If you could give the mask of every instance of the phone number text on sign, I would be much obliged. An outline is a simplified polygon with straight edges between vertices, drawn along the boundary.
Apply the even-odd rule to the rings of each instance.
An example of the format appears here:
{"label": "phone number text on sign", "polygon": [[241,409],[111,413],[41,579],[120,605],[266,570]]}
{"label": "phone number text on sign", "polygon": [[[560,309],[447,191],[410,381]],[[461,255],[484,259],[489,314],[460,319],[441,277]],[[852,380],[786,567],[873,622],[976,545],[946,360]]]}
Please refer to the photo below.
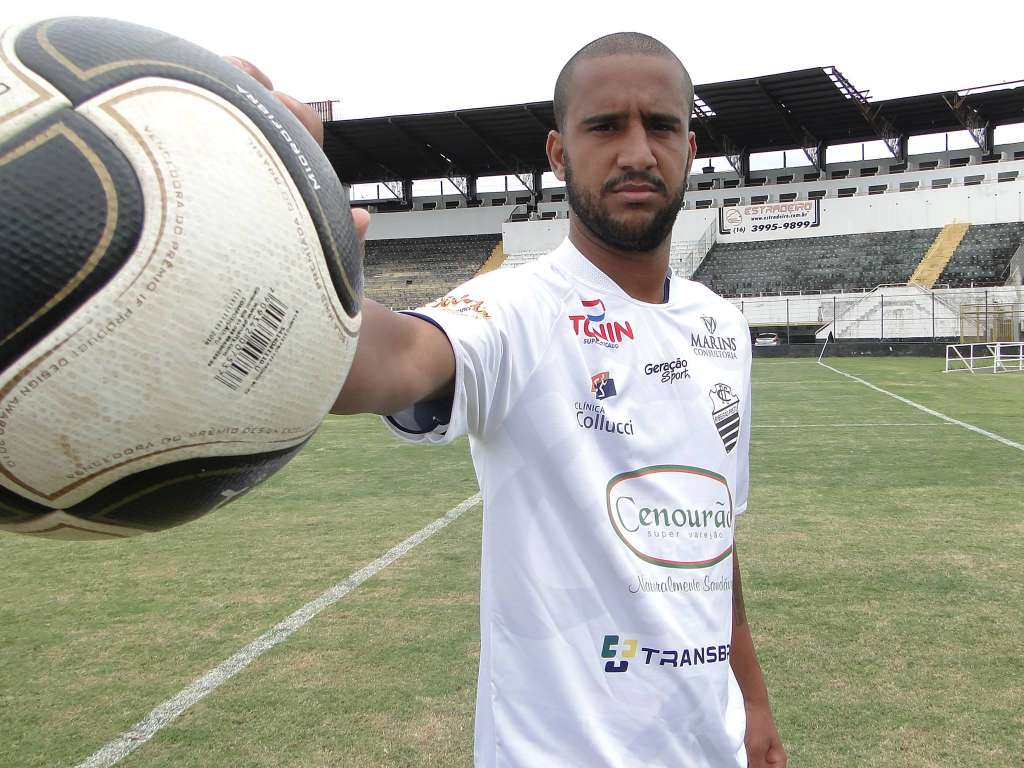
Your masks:
{"label": "phone number text on sign", "polygon": [[785,232],[793,230],[819,227],[821,222],[819,200],[808,201],[719,208],[719,235],[739,235],[749,233]]}

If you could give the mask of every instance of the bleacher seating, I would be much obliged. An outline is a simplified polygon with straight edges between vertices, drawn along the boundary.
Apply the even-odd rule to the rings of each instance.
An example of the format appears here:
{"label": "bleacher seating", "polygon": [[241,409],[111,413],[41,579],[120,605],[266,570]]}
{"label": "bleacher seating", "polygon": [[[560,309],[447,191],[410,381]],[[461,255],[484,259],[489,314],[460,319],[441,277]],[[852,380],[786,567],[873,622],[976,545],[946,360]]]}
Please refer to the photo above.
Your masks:
{"label": "bleacher seating", "polygon": [[368,241],[365,245],[364,275],[366,296],[391,308],[400,309],[417,307],[441,296],[472,277],[486,260],[501,239],[499,234],[378,240]]}
{"label": "bleacher seating", "polygon": [[1005,281],[1007,267],[1010,259],[1024,239],[1024,222],[1008,223],[971,226],[939,278],[938,284],[953,287],[1000,284]]}
{"label": "bleacher seating", "polygon": [[883,284],[901,284],[907,281],[940,230],[930,229],[737,243],[715,243],[693,277],[721,295],[734,295],[789,292],[823,292],[861,290]]}

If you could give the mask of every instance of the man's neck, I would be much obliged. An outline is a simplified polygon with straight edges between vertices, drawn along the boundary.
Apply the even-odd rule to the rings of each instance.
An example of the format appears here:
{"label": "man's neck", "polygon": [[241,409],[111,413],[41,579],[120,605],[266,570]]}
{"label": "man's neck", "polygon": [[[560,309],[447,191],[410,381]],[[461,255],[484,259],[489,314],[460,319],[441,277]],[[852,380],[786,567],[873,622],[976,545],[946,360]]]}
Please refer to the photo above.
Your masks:
{"label": "man's neck", "polygon": [[652,251],[640,252],[623,251],[613,248],[598,238],[574,216],[570,216],[569,240],[581,254],[616,283],[628,295],[637,300],[649,303],[663,303],[665,295],[665,280],[667,275],[670,247],[670,236]]}

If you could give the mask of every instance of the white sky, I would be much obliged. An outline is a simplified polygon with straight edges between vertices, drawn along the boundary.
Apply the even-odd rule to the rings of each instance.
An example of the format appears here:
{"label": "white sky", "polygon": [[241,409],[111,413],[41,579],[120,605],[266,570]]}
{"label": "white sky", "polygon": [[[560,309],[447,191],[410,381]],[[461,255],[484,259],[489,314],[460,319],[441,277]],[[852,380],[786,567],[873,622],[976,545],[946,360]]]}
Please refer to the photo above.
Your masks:
{"label": "white sky", "polygon": [[[555,77],[567,58],[586,42],[611,31],[634,30],[654,35],[676,51],[698,84],[819,66],[835,66],[858,87],[881,99],[1024,79],[1024,62],[1020,55],[1024,3],[1001,0],[973,4],[866,0],[799,2],[657,2],[653,0],[584,1],[488,0],[369,0],[332,3],[330,7],[296,1],[264,4],[185,0],[141,3],[136,0],[37,0],[23,4],[5,3],[0,25],[65,15],[107,16],[161,28],[221,53],[249,58],[271,76],[277,88],[305,101],[336,99],[335,119],[489,106],[550,99]],[[997,141],[1022,140],[1015,135],[997,135]]]}

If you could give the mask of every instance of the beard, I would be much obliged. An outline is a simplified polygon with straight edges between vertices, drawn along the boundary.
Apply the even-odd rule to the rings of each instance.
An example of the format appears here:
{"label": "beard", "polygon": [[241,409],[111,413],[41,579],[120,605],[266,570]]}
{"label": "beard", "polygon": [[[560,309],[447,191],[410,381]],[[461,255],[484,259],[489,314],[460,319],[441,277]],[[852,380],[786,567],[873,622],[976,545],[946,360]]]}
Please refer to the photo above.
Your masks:
{"label": "beard", "polygon": [[[683,203],[688,173],[684,175],[681,186],[662,208],[658,209],[649,221],[632,224],[613,218],[600,199],[575,185],[569,157],[565,155],[564,159],[566,188],[569,205],[573,212],[592,233],[613,249],[626,252],[648,252],[653,250],[668,238]],[[609,192],[618,185],[631,181],[650,184],[663,194],[667,188],[660,179],[644,172],[633,172],[611,180],[602,185],[602,194]]]}

